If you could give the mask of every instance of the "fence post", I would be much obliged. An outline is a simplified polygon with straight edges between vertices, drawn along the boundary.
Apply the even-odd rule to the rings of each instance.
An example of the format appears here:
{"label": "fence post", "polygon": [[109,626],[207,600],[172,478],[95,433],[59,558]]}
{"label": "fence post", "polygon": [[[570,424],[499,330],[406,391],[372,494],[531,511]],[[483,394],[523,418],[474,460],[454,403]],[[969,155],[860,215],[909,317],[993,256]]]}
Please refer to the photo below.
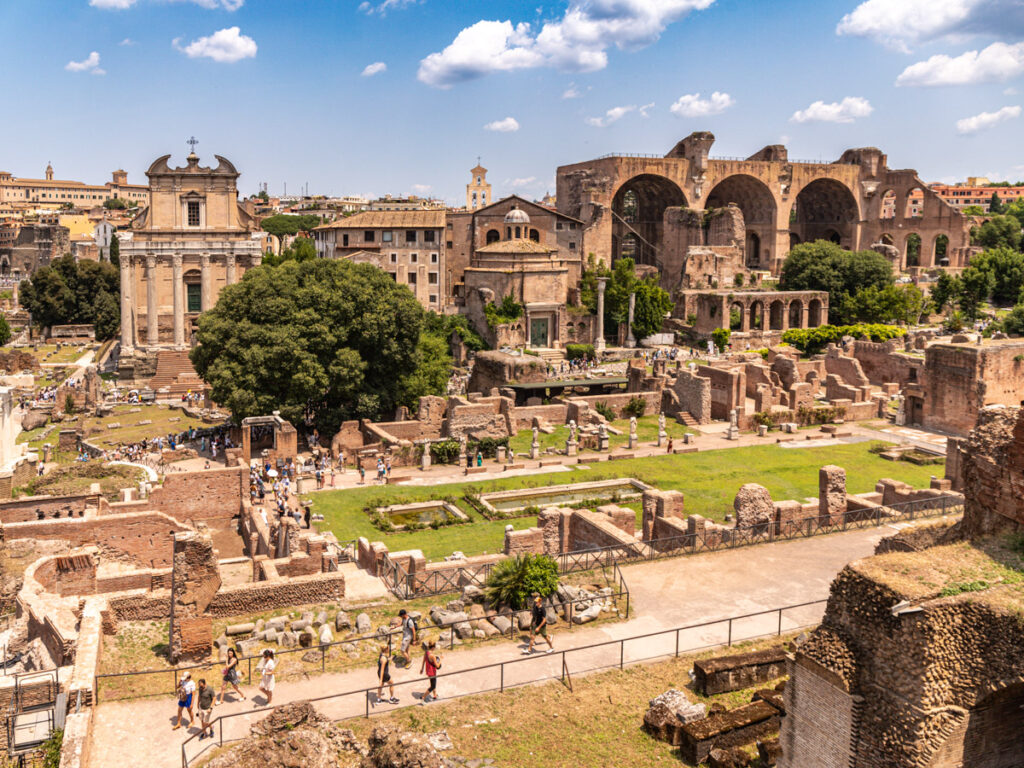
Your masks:
{"label": "fence post", "polygon": [[500,692],[504,692],[504,661],[500,665]]}
{"label": "fence post", "polygon": [[778,611],[778,630],[777,635],[781,637],[782,621],[782,607]]}
{"label": "fence post", "polygon": [[321,644],[321,668],[322,674],[325,670],[325,661],[327,649],[327,646]]}
{"label": "fence post", "polygon": [[568,604],[567,616],[567,620],[569,625],[570,632],[572,628],[572,622],[573,608],[574,604],[571,600]]}
{"label": "fence post", "polygon": [[[620,641],[620,670],[624,668],[624,649],[625,641],[624,639]],[[564,651],[563,656],[564,658]]]}
{"label": "fence post", "polygon": [[679,655],[679,632],[678,628],[675,632],[675,656],[678,657]]}
{"label": "fence post", "polygon": [[251,667],[252,667],[251,661],[253,660],[251,656],[247,658],[248,671],[248,675],[247,679],[250,685],[252,683],[252,671]]}
{"label": "fence post", "polygon": [[218,718],[219,741],[219,745],[223,747],[223,718]]}
{"label": "fence post", "polygon": [[731,648],[732,638],[732,619],[730,618],[728,622],[728,638],[727,645]]}

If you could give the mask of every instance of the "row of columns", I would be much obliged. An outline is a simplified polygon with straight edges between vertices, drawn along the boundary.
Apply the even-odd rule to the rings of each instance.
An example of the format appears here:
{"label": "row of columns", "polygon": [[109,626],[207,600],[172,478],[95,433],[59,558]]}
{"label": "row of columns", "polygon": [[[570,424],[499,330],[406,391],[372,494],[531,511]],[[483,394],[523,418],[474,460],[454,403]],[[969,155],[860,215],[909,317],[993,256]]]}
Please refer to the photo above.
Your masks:
{"label": "row of columns", "polygon": [[[122,353],[134,352],[134,337],[132,319],[132,310],[136,303],[134,274],[131,256],[123,255],[121,259],[121,343]],[[173,344],[176,349],[185,349],[185,320],[186,308],[185,285],[183,279],[183,255],[176,253],[171,256],[172,274]],[[159,342],[157,268],[157,255],[145,254],[145,267],[147,320],[146,341],[148,346],[156,346]],[[210,253],[200,254],[201,311],[206,311],[213,306],[213,278]],[[230,285],[236,283],[236,255],[230,252],[226,257],[226,283]]]}

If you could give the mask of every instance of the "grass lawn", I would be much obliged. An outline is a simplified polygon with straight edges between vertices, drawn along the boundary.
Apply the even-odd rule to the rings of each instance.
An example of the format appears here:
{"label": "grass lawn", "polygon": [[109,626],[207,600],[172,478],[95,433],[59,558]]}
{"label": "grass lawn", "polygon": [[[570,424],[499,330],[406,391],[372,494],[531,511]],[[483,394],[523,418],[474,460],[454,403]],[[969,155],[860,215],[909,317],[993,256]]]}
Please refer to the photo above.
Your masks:
{"label": "grass lawn", "polygon": [[94,347],[87,346],[63,345],[59,351],[54,343],[53,344],[39,345],[38,349],[25,348],[25,350],[37,358],[40,363],[46,363],[50,364],[57,363],[66,364],[75,362]]}
{"label": "grass lawn", "polygon": [[[110,447],[165,435],[171,432],[180,432],[192,426],[199,428],[206,426],[201,419],[191,418],[178,409],[174,409],[161,405],[133,405],[123,404],[114,407],[112,415],[102,419],[91,417],[87,418],[81,426],[90,442],[105,447]],[[112,423],[122,424],[119,428],[111,430],[106,426]],[[139,425],[138,421],[151,421],[151,424]],[[132,413],[131,409],[141,409],[136,413]],[[172,422],[171,417],[180,419]]]}
{"label": "grass lawn", "polygon": [[[325,516],[325,524],[341,541],[361,537],[384,541],[392,552],[420,548],[428,559],[438,559],[459,549],[469,556],[502,550],[504,525],[511,523],[518,529],[534,526],[535,516],[505,521],[485,521],[460,498],[466,494],[633,476],[661,490],[680,490],[686,495],[686,512],[721,522],[733,508],[733,498],[743,483],[763,484],[777,501],[818,496],[818,468],[831,463],[847,469],[847,492],[856,493],[870,492],[879,478],[888,477],[926,488],[932,474],[941,474],[942,465],[918,466],[905,462],[891,462],[869,452],[870,442],[813,448],[783,448],[777,444],[605,462],[577,467],[568,472],[549,473],[472,483],[455,483],[428,487],[378,486],[315,493],[314,509]],[[435,499],[454,498],[473,523],[439,529],[385,534],[373,526],[363,508]]]}
{"label": "grass lawn", "polygon": [[440,701],[425,707],[409,707],[377,717],[346,721],[343,725],[364,740],[375,727],[386,724],[425,734],[445,728],[453,743],[453,753],[468,760],[492,758],[497,766],[541,766],[555,768],[650,766],[681,766],[677,748],[653,738],[641,729],[649,700],[671,688],[687,689],[691,700],[723,704],[730,709],[749,702],[755,690],[775,686],[776,680],[744,690],[708,697],[699,696],[688,680],[694,659],[760,649],[781,643],[775,638],[658,662],[573,678],[573,692],[557,680],[539,685],[448,700],[444,700],[444,677],[439,680]]}
{"label": "grass lawn", "polygon": [[123,465],[104,467],[100,461],[92,461],[88,463],[75,463],[55,469],[43,476],[32,479],[29,483],[15,490],[15,496],[48,494],[58,496],[87,493],[93,483],[99,483],[102,494],[112,501],[117,501],[121,488],[134,488],[145,475],[142,469]]}
{"label": "grass lawn", "polygon": [[[653,443],[657,441],[658,425],[658,417],[655,413],[637,418],[637,431],[639,440],[644,443]],[[542,452],[551,447],[563,449],[569,436],[569,428],[565,425],[558,425],[552,434],[538,433],[538,440]],[[610,425],[624,433],[620,435],[609,433],[609,442],[611,450],[628,445],[629,418],[612,421]],[[517,454],[528,454],[532,441],[532,428],[521,431],[510,440],[510,446]],[[695,431],[671,419],[666,419],[666,433],[680,442],[685,433]]]}

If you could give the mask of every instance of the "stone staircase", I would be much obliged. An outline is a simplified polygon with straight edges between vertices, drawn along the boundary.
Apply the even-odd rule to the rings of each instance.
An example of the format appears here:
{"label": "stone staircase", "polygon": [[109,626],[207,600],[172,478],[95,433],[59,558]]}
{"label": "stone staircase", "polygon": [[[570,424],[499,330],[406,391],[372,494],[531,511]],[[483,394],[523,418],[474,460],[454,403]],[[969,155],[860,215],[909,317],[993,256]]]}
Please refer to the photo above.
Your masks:
{"label": "stone staircase", "polygon": [[537,348],[535,350],[540,358],[552,365],[557,365],[566,359],[563,350],[547,348]]}
{"label": "stone staircase", "polygon": [[159,394],[167,394],[175,396],[184,394],[190,390],[194,391],[201,391],[206,389],[206,385],[196,372],[189,358],[187,351],[162,350],[158,353],[156,371],[149,383],[149,387]]}
{"label": "stone staircase", "polygon": [[699,422],[689,411],[681,411],[676,414],[677,421],[688,427],[697,429],[700,425]]}

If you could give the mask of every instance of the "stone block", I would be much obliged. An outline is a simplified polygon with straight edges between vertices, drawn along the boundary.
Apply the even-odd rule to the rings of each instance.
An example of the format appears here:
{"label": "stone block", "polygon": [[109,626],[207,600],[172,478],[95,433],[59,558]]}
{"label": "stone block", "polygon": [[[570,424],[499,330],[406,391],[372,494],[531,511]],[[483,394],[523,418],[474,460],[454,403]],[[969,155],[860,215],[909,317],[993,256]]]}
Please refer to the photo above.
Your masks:
{"label": "stone block", "polygon": [[736,516],[736,529],[752,530],[756,532],[765,532],[774,519],[774,506],[769,491],[761,485],[751,483],[743,485],[734,498],[734,509]]}
{"label": "stone block", "polygon": [[241,623],[243,624],[230,625],[226,628],[225,633],[228,637],[249,634],[255,631],[256,627],[255,623]]}

